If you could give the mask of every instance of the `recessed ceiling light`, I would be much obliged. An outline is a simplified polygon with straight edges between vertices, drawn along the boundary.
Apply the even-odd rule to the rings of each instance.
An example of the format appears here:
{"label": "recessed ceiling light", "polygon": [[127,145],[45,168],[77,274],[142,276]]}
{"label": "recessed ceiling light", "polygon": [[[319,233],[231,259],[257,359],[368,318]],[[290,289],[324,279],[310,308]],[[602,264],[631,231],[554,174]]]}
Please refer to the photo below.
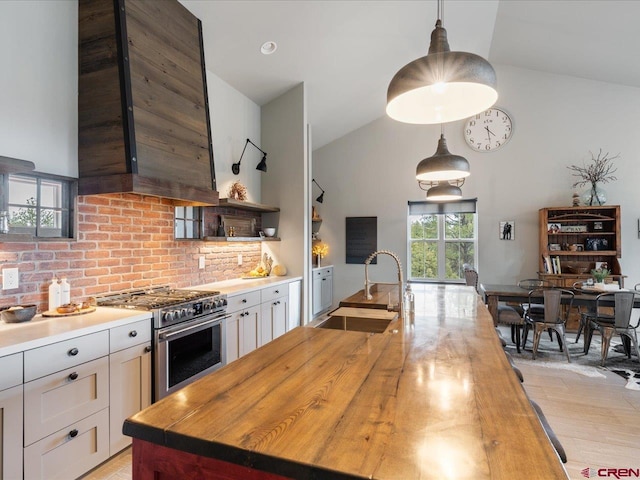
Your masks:
{"label": "recessed ceiling light", "polygon": [[269,55],[273,53],[277,50],[277,46],[276,42],[272,41],[267,41],[262,45],[260,50],[262,54],[267,55]]}

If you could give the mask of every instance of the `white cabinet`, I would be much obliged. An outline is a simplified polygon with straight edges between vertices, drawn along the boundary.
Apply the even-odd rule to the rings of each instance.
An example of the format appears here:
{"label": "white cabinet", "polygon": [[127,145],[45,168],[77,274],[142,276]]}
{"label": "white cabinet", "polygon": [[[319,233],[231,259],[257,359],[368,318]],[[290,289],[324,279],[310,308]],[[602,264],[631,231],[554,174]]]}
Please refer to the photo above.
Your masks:
{"label": "white cabinet", "polygon": [[261,305],[260,338],[260,346],[261,346],[286,333],[288,321],[288,298],[289,294],[288,285],[280,285],[273,287],[269,287],[262,289],[261,293],[262,301]]}
{"label": "white cabinet", "polygon": [[122,427],[125,419],[133,415],[151,404],[151,323],[148,319],[132,324],[110,329],[110,343],[109,376],[110,380],[109,401],[110,408],[109,429],[109,453],[111,457],[124,448],[131,444],[131,438],[122,434]]}
{"label": "white cabinet", "polygon": [[24,475],[28,479],[45,478],[75,478],[107,459],[109,454],[109,336],[106,330],[40,347],[24,352],[24,369],[25,373],[24,396]]}
{"label": "white cabinet", "polygon": [[260,295],[259,289],[242,293],[243,294],[233,295],[228,297],[228,309],[230,316],[226,321],[225,327],[226,351],[226,362],[227,364],[248,353],[257,348],[259,343]]}
{"label": "white cabinet", "polygon": [[23,451],[22,447],[23,427],[23,353],[12,354],[0,358],[0,479],[18,479],[23,477]]}
{"label": "white cabinet", "polygon": [[259,345],[259,336],[260,328],[259,324],[260,320],[260,309],[259,305],[255,305],[247,308],[239,314],[239,342],[239,357],[241,357],[256,349]]}
{"label": "white cabinet", "polygon": [[288,303],[288,310],[289,308],[287,331],[291,330],[296,327],[301,325],[301,280],[289,282],[288,287],[289,292]]}
{"label": "white cabinet", "polygon": [[312,295],[313,315],[315,316],[331,308],[333,301],[333,286],[332,282],[333,270],[333,266],[312,269]]}

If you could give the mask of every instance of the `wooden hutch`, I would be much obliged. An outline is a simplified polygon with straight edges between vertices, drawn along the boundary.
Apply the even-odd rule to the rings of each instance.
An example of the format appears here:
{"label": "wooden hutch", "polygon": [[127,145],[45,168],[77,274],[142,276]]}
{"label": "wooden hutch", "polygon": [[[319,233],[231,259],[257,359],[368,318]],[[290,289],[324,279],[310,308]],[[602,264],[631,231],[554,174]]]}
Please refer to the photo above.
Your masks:
{"label": "wooden hutch", "polygon": [[620,207],[616,205],[604,206],[552,207],[539,209],[539,277],[551,281],[558,286],[571,287],[574,282],[591,278],[591,270],[597,267],[598,262],[605,262],[611,273],[607,280],[618,282],[623,286],[623,277],[618,259],[621,257]]}

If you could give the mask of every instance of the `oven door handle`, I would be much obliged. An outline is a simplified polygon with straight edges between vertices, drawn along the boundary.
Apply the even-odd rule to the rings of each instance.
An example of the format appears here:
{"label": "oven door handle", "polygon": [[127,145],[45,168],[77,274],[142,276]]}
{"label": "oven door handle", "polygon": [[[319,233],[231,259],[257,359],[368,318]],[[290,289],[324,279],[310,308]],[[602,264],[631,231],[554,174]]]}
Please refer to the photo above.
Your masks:
{"label": "oven door handle", "polygon": [[220,323],[223,319],[229,318],[229,315],[226,315],[222,317],[216,317],[215,319],[201,323],[199,323],[174,331],[167,333],[160,334],[159,337],[160,340],[168,340],[173,337],[178,336],[190,331],[200,329],[216,323]]}

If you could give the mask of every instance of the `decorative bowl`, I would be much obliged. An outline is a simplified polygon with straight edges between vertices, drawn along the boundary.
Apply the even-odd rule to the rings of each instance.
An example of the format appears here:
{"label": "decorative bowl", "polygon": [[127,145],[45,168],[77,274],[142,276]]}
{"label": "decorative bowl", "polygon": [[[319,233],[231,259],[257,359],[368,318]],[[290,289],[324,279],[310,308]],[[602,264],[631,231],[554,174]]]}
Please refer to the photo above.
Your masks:
{"label": "decorative bowl", "polygon": [[276,228],[264,228],[264,232],[267,237],[272,237],[274,236],[276,232]]}
{"label": "decorative bowl", "polygon": [[1,318],[7,323],[18,323],[30,321],[35,315],[37,311],[37,305],[32,304],[28,305],[21,305],[9,307],[6,307],[1,310]]}
{"label": "decorative bowl", "polygon": [[577,274],[581,274],[589,272],[591,264],[588,262],[566,262],[562,265],[562,269],[567,271],[569,273]]}

